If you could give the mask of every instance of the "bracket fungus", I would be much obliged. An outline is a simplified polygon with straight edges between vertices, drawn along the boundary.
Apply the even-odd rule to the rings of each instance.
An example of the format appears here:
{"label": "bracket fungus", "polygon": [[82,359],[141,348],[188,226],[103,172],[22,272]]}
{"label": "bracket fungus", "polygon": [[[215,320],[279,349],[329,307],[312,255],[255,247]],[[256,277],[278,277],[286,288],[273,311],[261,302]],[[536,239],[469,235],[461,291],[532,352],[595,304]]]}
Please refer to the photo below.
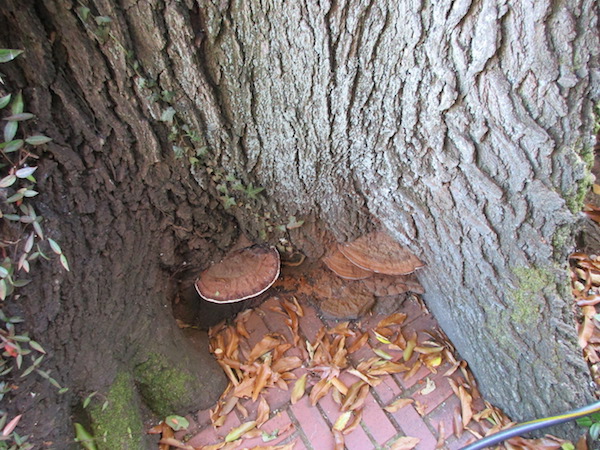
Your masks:
{"label": "bracket fungus", "polygon": [[201,273],[195,284],[196,289],[200,296],[208,301],[221,304],[237,302],[255,297],[264,292],[275,283],[280,273],[280,257],[276,248],[262,245],[254,245],[231,252],[222,260]]}
{"label": "bracket fungus", "polygon": [[339,249],[348,260],[357,266],[363,269],[378,273],[390,275],[406,275],[425,265],[414,254],[394,240],[388,235],[380,231],[370,233],[361,237],[350,243],[339,246]]}
{"label": "bracket fungus", "polygon": [[359,267],[353,263],[341,252],[336,247],[324,257],[322,259],[326,266],[337,275],[342,278],[350,280],[358,280],[365,279],[372,276],[373,272]]}

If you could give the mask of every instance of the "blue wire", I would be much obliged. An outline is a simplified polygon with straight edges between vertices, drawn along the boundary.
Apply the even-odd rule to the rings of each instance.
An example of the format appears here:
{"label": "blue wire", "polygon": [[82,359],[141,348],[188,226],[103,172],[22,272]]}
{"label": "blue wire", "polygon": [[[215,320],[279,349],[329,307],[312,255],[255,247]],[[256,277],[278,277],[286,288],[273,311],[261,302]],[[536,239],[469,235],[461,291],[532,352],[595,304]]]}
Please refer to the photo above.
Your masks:
{"label": "blue wire", "polygon": [[570,411],[565,414],[556,416],[549,417],[519,424],[515,426],[486,437],[474,443],[462,448],[461,450],[480,450],[519,435],[550,426],[556,425],[600,411],[600,400],[589,405],[576,409]]}

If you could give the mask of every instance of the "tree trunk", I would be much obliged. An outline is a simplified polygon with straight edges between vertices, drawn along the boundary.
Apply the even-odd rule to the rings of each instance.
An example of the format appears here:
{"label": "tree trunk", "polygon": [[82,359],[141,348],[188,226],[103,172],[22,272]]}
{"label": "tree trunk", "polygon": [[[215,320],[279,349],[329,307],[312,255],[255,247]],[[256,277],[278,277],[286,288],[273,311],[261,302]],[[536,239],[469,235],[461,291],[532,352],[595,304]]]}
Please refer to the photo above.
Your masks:
{"label": "tree trunk", "polygon": [[[44,176],[39,207],[72,263],[71,274],[42,271],[24,303],[35,337],[48,344],[62,383],[72,387],[71,396],[59,402],[64,412],[36,436],[39,441],[64,435],[70,405],[94,390],[114,392],[135,379],[151,403],[139,363],[160,361],[165,372],[188,351],[173,323],[168,304],[170,279],[189,279],[188,267],[203,268],[233,241],[236,223],[249,236],[301,250],[310,258],[320,258],[327,243],[354,238],[382,226],[429,265],[419,273],[429,307],[475,373],[485,396],[518,420],[556,413],[591,400],[588,371],[577,347],[566,266],[578,210],[589,182],[583,155],[591,149],[592,105],[598,98],[598,64],[597,5],[591,0],[572,1],[559,6],[548,1],[515,4],[493,1],[388,2],[380,1],[286,2],[100,1],[77,3],[61,1],[8,1],[2,9],[1,46],[26,49],[26,57],[9,65],[6,77],[24,90],[27,107],[39,117],[37,128],[55,139],[40,160]],[[200,384],[216,373],[205,355],[194,354],[192,363],[202,374]],[[36,397],[27,413],[45,415],[55,404],[43,409]]]}

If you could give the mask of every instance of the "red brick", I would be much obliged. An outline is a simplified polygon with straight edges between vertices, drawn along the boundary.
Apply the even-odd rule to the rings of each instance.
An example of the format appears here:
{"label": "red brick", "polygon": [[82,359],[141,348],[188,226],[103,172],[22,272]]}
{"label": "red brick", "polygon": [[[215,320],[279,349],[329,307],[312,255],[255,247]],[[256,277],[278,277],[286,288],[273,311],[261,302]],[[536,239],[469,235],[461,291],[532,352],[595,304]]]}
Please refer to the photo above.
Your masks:
{"label": "red brick", "polygon": [[408,405],[391,414],[396,422],[407,436],[416,437],[420,439],[417,449],[422,450],[427,450],[435,448],[437,440],[421,417],[411,405]]}
{"label": "red brick", "polygon": [[390,401],[398,396],[402,391],[402,390],[397,383],[393,377],[388,375],[389,376],[381,377],[382,382],[378,385],[371,389],[374,390],[382,404],[387,405]]}
{"label": "red brick", "polygon": [[259,310],[255,310],[251,312],[249,317],[245,324],[245,327],[248,332],[250,336],[248,342],[250,349],[257,343],[266,335],[270,333],[270,331],[263,321],[262,317],[263,313]]}
{"label": "red brick", "polygon": [[369,434],[373,437],[377,444],[383,444],[397,434],[398,432],[395,427],[390,421],[381,407],[376,401],[373,396],[369,393],[366,399],[363,411],[363,422],[366,427]]}
{"label": "red brick", "polygon": [[302,333],[306,339],[313,343],[315,337],[323,325],[323,323],[319,317],[314,307],[305,303],[302,303],[302,307],[304,311],[304,317],[299,317],[299,327]]}
{"label": "red brick", "polygon": [[304,435],[310,443],[318,443],[320,449],[329,449],[335,447],[334,439],[328,424],[322,416],[318,408],[311,406],[308,398],[306,395],[298,402],[290,407],[291,412],[297,421]]}
{"label": "red brick", "polygon": [[430,375],[423,380],[432,379],[436,386],[434,390],[428,394],[424,395],[421,394],[422,389],[426,387],[426,382],[412,396],[415,400],[419,402],[423,407],[422,411],[424,414],[428,414],[445,400],[453,394],[453,392],[448,382],[448,378],[443,376],[439,372],[437,377],[432,376]]}
{"label": "red brick", "polygon": [[457,396],[452,395],[428,415],[426,419],[434,430],[438,433],[440,423],[443,423],[444,427],[444,439],[448,439],[453,433],[453,413],[456,407],[460,407],[460,401]]}
{"label": "red brick", "polygon": [[345,440],[345,445],[347,450],[364,450],[374,448],[372,441],[370,439],[362,427],[360,425],[350,433],[344,436]]}

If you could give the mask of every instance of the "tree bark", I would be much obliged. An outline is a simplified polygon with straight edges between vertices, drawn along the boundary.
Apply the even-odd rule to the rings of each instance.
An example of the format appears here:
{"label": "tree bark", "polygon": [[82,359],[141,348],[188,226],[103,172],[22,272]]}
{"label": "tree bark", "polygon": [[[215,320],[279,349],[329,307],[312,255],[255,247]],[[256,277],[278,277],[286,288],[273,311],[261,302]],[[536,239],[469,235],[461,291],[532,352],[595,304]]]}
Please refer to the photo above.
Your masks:
{"label": "tree bark", "polygon": [[[84,3],[90,14],[85,18],[79,3],[57,0],[44,2],[8,1],[2,12],[2,46],[26,49],[26,58],[7,69],[23,90],[41,130],[55,139],[41,159],[45,176],[40,208],[73,264],[71,275],[44,272],[24,305],[33,319],[34,331],[52,345],[58,372],[77,394],[103,388],[127,361],[143,362],[138,350],[152,341],[161,355],[169,348],[185,351],[165,302],[168,276],[182,267],[203,267],[233,241],[236,225],[249,236],[299,249],[310,258],[320,258],[328,242],[352,239],[382,226],[429,265],[419,273],[428,306],[475,373],[484,395],[519,421],[557,412],[591,401],[588,371],[577,347],[566,264],[588,171],[582,157],[591,148],[592,106],[598,97],[598,6],[591,0],[578,0],[559,5],[548,1],[513,4],[489,0],[424,2],[366,1],[299,2],[91,1]],[[293,217],[305,224],[296,228]]]}

